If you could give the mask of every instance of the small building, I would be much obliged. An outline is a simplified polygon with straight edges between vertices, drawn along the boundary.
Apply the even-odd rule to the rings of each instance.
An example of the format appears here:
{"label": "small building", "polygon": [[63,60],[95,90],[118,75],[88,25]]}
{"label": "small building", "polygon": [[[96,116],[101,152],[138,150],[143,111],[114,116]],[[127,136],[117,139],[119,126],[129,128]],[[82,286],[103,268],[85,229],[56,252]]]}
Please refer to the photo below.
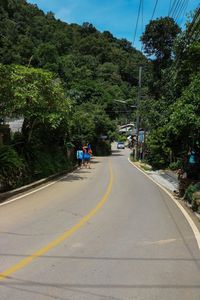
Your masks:
{"label": "small building", "polygon": [[129,134],[134,134],[135,129],[135,125],[132,123],[128,123],[130,124],[126,124],[118,127],[120,128],[118,129],[119,133],[124,134],[131,135]]}

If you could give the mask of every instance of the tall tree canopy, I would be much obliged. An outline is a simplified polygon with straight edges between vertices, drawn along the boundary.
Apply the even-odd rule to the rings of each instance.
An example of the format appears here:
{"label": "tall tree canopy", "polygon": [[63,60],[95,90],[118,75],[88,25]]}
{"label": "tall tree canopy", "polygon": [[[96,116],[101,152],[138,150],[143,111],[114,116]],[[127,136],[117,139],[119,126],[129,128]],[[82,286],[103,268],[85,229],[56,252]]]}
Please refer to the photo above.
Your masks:
{"label": "tall tree canopy", "polygon": [[[184,152],[188,151],[189,147],[194,147],[198,148],[200,135],[199,106],[199,92],[200,80],[199,76],[200,68],[200,36],[199,31],[200,27],[200,9],[197,9],[186,24],[186,30],[179,34],[178,27],[173,23],[167,23],[169,27],[166,32],[172,31],[173,35],[170,39],[174,43],[169,43],[170,49],[166,48],[164,42],[163,49],[159,47],[153,42],[154,37],[160,35],[159,27],[157,27],[158,32],[151,31],[151,35],[145,33],[142,38],[146,47],[146,50],[149,55],[155,55],[152,57],[153,73],[153,80],[150,81],[151,85],[150,89],[151,95],[151,100],[143,103],[143,111],[146,105],[149,109],[148,115],[143,112],[146,122],[151,130],[148,140],[149,155],[151,163],[156,166],[165,166],[169,164],[171,157],[175,160],[180,159]],[[151,28],[152,20],[147,28]],[[159,20],[154,20],[159,24]],[[156,118],[157,122],[153,122]]]}
{"label": "tall tree canopy", "polygon": [[172,48],[174,41],[176,37],[180,32],[181,31],[179,27],[175,22],[173,18],[169,17],[162,17],[160,18],[155,20],[151,20],[149,24],[146,26],[145,31],[141,38],[142,43],[143,41],[144,49],[145,53],[149,56],[155,55],[153,56],[155,56],[157,60],[167,60],[171,59],[172,55]]}

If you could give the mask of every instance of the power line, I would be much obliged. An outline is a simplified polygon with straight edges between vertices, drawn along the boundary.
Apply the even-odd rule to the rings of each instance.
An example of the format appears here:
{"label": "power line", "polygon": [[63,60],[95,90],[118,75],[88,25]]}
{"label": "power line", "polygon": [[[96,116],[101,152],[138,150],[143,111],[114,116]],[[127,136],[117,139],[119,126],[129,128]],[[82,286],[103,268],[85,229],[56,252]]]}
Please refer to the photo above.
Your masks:
{"label": "power line", "polygon": [[[199,5],[196,11],[192,21],[188,27],[186,31],[185,40],[185,45],[184,49],[181,50],[182,54],[186,51],[187,47],[194,41],[200,39],[200,7]],[[180,55],[176,62],[176,64],[175,66],[177,67],[180,61],[181,57],[181,55]]]}
{"label": "power line", "polygon": [[[144,31],[144,0],[142,0],[141,9],[141,24],[142,34]],[[141,52],[143,52],[143,45],[141,42]]]}
{"label": "power line", "polygon": [[142,0],[141,11],[141,23],[142,31],[143,33],[144,21],[144,0]]}
{"label": "power line", "polygon": [[140,13],[142,4],[142,0],[140,0],[138,11],[137,19],[136,24],[134,36],[133,43],[133,47],[134,45],[137,32],[138,25]]}
{"label": "power line", "polygon": [[[182,24],[184,16],[186,12],[188,6],[189,0],[175,0],[172,5],[170,10],[168,16],[171,16],[176,22],[181,18],[180,25]],[[182,18],[180,17],[182,16]]]}
{"label": "power line", "polygon": [[159,0],[156,0],[153,11],[151,18],[151,21],[154,17],[154,15],[157,7],[158,1]]}
{"label": "power line", "polygon": [[197,26],[198,24],[199,26],[200,16],[200,5],[197,9],[197,10],[193,19],[188,28],[188,35],[191,36]]}
{"label": "power line", "polygon": [[183,9],[182,17],[180,23],[181,26],[187,9],[188,7],[189,1],[191,0],[187,0],[184,8]]}
{"label": "power line", "polygon": [[177,6],[175,10],[174,11],[172,17],[173,15],[174,20],[178,20],[182,13],[185,5],[187,1],[188,0],[182,0],[184,1],[180,1]]}
{"label": "power line", "polygon": [[188,28],[188,33],[187,31],[189,41],[193,38],[199,39],[200,35],[200,6],[199,6],[191,23]]}
{"label": "power line", "polygon": [[172,1],[173,0],[170,0],[169,6],[168,15],[169,15],[171,9]]}
{"label": "power line", "polygon": [[176,14],[179,7],[182,1],[183,0],[178,0],[175,5],[174,8],[171,12],[171,17],[174,17],[174,14]]}
{"label": "power line", "polygon": [[188,0],[185,0],[180,4],[179,9],[175,15],[174,13],[174,18],[176,21],[180,18],[182,14],[185,9],[185,5],[186,7],[188,3]]}
{"label": "power line", "polygon": [[174,0],[173,4],[172,4],[168,14],[169,17],[171,13],[174,9],[174,6],[178,3],[176,2],[180,0]]}

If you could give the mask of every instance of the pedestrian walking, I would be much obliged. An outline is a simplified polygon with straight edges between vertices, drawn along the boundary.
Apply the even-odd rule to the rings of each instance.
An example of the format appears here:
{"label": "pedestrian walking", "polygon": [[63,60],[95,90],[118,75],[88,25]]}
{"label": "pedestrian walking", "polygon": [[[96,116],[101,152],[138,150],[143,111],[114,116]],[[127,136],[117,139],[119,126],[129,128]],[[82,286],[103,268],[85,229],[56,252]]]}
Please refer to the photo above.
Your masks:
{"label": "pedestrian walking", "polygon": [[187,177],[193,179],[197,180],[199,176],[199,164],[197,154],[195,150],[196,149],[191,148],[188,153],[187,162]]}
{"label": "pedestrian walking", "polygon": [[86,168],[91,168],[90,163],[92,153],[91,146],[90,144],[85,145],[87,146],[83,146],[83,154],[84,164]]}
{"label": "pedestrian walking", "polygon": [[84,155],[83,152],[84,151],[80,148],[79,148],[76,153],[76,157],[78,162],[78,167],[81,168],[82,168]]}

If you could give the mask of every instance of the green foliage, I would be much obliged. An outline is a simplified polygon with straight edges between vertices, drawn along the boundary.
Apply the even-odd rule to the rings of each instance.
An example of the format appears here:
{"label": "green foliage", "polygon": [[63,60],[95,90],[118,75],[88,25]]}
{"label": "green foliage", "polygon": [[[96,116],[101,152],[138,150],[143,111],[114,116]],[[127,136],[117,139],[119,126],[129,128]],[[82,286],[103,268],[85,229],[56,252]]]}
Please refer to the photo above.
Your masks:
{"label": "green foliage", "polygon": [[0,147],[0,183],[6,191],[6,189],[8,189],[17,187],[22,181],[23,173],[25,170],[25,165],[23,161],[12,147],[5,145],[1,146]]}
{"label": "green foliage", "polygon": [[0,83],[1,81],[0,88],[0,117],[3,118],[9,115],[10,113],[10,108],[11,110],[9,99],[13,97],[13,94],[11,84],[11,69],[9,66],[5,66],[1,64],[0,65]]}
{"label": "green foliage", "polygon": [[200,29],[200,22],[198,21],[199,15],[199,8],[192,14],[191,20],[188,21],[186,25],[186,29],[176,40],[174,47],[176,53],[174,66],[173,71],[174,75],[173,76],[173,80],[172,84],[175,96],[178,98],[180,97],[182,92],[190,83],[191,79],[191,75],[193,76],[200,72],[200,37],[199,33]]}
{"label": "green foliage", "polygon": [[174,171],[179,170],[177,169],[182,169],[183,168],[183,164],[181,160],[176,160],[178,161],[172,162],[169,164],[169,169],[170,169]]}
{"label": "green foliage", "polygon": [[95,154],[98,156],[107,156],[111,154],[111,145],[109,141],[101,141],[101,140],[97,142],[95,149]]}
{"label": "green foliage", "polygon": [[156,130],[152,131],[147,138],[147,148],[148,152],[147,159],[151,166],[156,169],[164,168],[169,164],[170,156],[170,149],[167,145],[167,136],[165,127],[161,127]]}
{"label": "green foliage", "polygon": [[[34,130],[40,123],[47,125],[52,128],[57,128],[64,119],[68,118],[70,107],[70,102],[66,97],[60,80],[53,74],[48,71],[45,71],[41,69],[27,68],[20,66],[13,66],[8,68],[9,72],[5,73],[5,67],[0,64],[0,75],[3,81],[3,85],[0,89],[1,107],[1,112],[2,116],[10,116],[15,117],[20,116],[24,116],[23,134],[27,142],[30,142]],[[9,84],[7,86],[8,91],[6,91],[5,83]]]}
{"label": "green foliage", "polygon": [[124,39],[120,40],[113,37],[111,33],[107,32],[101,33],[91,24],[86,22],[81,26],[74,24],[70,25],[55,19],[54,15],[50,13],[45,14],[34,5],[30,4],[23,0],[16,1],[6,0],[0,7],[0,25],[1,29],[0,44],[0,63],[5,64],[17,64],[24,65],[28,67],[38,67],[50,70],[57,74],[56,77],[60,77],[64,81],[65,93],[70,96],[74,95],[78,104],[89,102],[101,104],[107,110],[110,117],[114,119],[121,114],[114,109],[113,99],[126,99],[132,97],[132,88],[138,84],[138,65],[146,63],[147,61],[144,55],[135,49],[131,47],[131,43]]}
{"label": "green foliage", "polygon": [[35,153],[34,162],[33,160],[34,179],[38,179],[50,176],[50,175],[55,174],[62,171],[67,171],[71,170],[73,164],[74,163],[67,158],[67,153],[64,152],[64,149],[58,148],[56,148],[52,146],[51,150],[47,149],[43,149],[39,150]]}
{"label": "green foliage", "polygon": [[120,142],[126,142],[127,138],[128,137],[122,134],[119,134],[117,138],[117,141]]}
{"label": "green foliage", "polygon": [[77,106],[72,118],[71,129],[71,134],[73,142],[77,147],[87,142],[91,143],[94,151],[97,144],[102,135],[104,136],[106,135],[108,139],[112,139],[113,133],[115,130],[116,126],[114,122],[110,120],[110,119],[107,115],[104,110],[100,105],[92,104],[86,103],[88,104],[84,104]]}
{"label": "green foliage", "polygon": [[149,81],[149,89],[151,94],[157,99],[161,98],[163,94],[163,85],[169,81],[165,81],[165,77],[163,71],[171,66],[172,62],[173,50],[173,45],[176,37],[181,31],[179,27],[172,18],[168,17],[162,18],[162,17],[155,20],[151,20],[149,24],[146,26],[145,31],[141,38],[142,43],[143,41],[144,49],[145,53],[149,56],[153,56],[156,58],[152,60],[152,75]]}
{"label": "green foliage", "polygon": [[[154,55],[155,59],[152,60],[152,76],[149,81],[149,90],[151,94],[150,98],[144,98],[141,102],[140,111],[144,126],[150,130],[147,141],[148,159],[153,166],[158,168],[168,166],[170,161],[170,153],[177,163],[173,163],[171,167],[175,168],[178,163],[183,161],[183,154],[188,152],[189,147],[193,147],[197,148],[197,144],[200,138],[200,109],[199,105],[200,101],[199,95],[200,95],[200,62],[199,58],[200,52],[200,37],[197,33],[198,22],[194,21],[198,13],[198,9],[188,23],[185,31],[179,34],[180,30],[173,20],[169,18],[163,18],[151,21],[142,37],[146,52],[149,56]],[[167,37],[169,34],[169,41]]]}
{"label": "green foliage", "polygon": [[147,55],[152,56],[150,55],[155,55],[157,59],[162,60],[171,59],[172,51],[172,47],[175,39],[178,33],[180,33],[180,29],[178,25],[175,23],[174,19],[169,17],[164,17],[166,18],[161,17],[161,18],[155,20],[151,20],[149,24],[146,26],[145,31],[141,38],[142,43],[143,42],[144,46],[144,50]]}
{"label": "green foliage", "polygon": [[[0,7],[0,26],[1,30],[0,41],[0,108],[1,118],[8,117],[23,117],[24,121],[21,135],[14,138],[15,148],[27,165],[26,174],[30,180],[47,176],[60,170],[69,164],[68,160],[63,153],[63,147],[66,143],[78,146],[84,142],[91,142],[94,153],[105,155],[110,153],[110,142],[114,139],[117,120],[125,120],[127,116],[124,105],[116,104],[115,99],[132,100],[136,98],[138,81],[138,65],[147,64],[147,60],[143,54],[132,47],[130,42],[124,39],[120,40],[114,37],[108,32],[101,33],[91,24],[85,23],[81,26],[74,24],[70,25],[56,19],[51,12],[46,14],[38,9],[36,5],[29,4],[24,0],[2,0]],[[102,141],[102,136],[107,136],[108,142]],[[146,85],[146,75],[144,75],[145,83]]]}
{"label": "green foliage", "polygon": [[171,137],[173,137],[177,139],[181,139],[185,146],[189,145],[193,145],[195,141],[199,140],[200,136],[200,73],[193,77],[190,84],[183,92],[181,97],[171,106],[170,111],[171,109],[171,114],[167,125],[168,131]]}
{"label": "green foliage", "polygon": [[192,207],[195,206],[195,199],[196,201],[194,193],[198,191],[200,191],[200,183],[195,183],[197,184],[193,184],[189,185],[189,186],[186,191],[184,197],[192,206]]}

